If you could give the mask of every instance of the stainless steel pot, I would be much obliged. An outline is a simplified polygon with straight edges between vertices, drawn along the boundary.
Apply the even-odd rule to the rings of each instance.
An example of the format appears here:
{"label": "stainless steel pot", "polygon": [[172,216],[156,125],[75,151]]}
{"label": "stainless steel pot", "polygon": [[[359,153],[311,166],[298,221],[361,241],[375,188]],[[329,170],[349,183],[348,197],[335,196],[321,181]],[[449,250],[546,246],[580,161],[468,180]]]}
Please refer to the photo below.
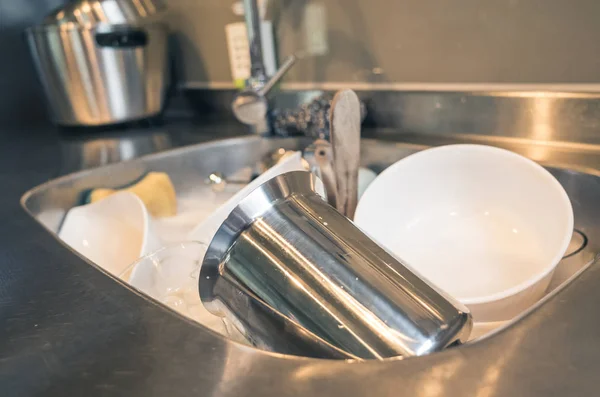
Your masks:
{"label": "stainless steel pot", "polygon": [[33,58],[52,112],[53,119],[57,124],[71,126],[90,126],[111,124],[147,118],[159,114],[163,108],[168,82],[167,27],[160,23],[140,25],[129,24],[117,25],[102,23],[87,27],[76,23],[47,24],[27,29],[26,35]]}

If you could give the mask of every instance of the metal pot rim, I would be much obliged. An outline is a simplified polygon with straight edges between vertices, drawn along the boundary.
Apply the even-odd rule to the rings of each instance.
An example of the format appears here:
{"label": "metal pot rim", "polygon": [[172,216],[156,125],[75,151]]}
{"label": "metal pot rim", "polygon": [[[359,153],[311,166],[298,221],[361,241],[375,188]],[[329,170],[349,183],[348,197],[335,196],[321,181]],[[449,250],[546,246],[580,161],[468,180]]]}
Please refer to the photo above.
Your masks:
{"label": "metal pot rim", "polygon": [[168,31],[169,27],[165,22],[158,22],[135,23],[114,24],[106,23],[100,23],[93,25],[87,26],[72,22],[62,24],[44,25],[37,25],[26,28],[24,33],[29,34],[61,31],[82,31],[86,30],[91,31],[98,31],[103,32],[116,31],[135,28],[133,29],[159,30]]}

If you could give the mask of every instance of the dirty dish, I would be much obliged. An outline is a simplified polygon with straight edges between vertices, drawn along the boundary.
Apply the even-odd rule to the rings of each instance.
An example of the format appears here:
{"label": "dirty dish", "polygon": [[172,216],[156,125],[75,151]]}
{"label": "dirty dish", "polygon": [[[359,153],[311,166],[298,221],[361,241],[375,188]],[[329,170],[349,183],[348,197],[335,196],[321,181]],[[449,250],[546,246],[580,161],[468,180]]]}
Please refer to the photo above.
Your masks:
{"label": "dirty dish", "polygon": [[152,220],[143,203],[135,194],[128,192],[119,192],[93,203],[72,208],[67,214],[59,233],[59,238],[80,254],[115,276],[119,276],[131,263],[141,256],[158,249],[162,244],[156,236],[153,229]]}
{"label": "dirty dish", "polygon": [[426,150],[404,158],[386,169],[369,187],[359,202],[355,219],[356,224],[386,248],[404,260],[423,276],[470,308],[475,322],[500,321],[510,319],[528,308],[543,296],[556,266],[567,249],[573,229],[573,212],[568,196],[558,181],[540,165],[510,151],[482,145],[451,145]]}

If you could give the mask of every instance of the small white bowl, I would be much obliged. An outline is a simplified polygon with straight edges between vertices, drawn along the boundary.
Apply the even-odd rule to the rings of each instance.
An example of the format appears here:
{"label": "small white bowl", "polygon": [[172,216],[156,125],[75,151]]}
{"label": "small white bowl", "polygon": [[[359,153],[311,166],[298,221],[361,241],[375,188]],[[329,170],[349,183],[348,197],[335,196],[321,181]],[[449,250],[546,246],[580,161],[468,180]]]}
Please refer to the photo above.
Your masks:
{"label": "small white bowl", "polygon": [[479,145],[451,145],[426,150],[404,158],[386,169],[369,187],[358,204],[355,219],[356,224],[377,241],[416,270],[420,274],[470,308],[475,322],[484,322],[508,320],[528,308],[543,296],[555,268],[568,246],[573,229],[573,212],[568,196],[557,180],[541,166],[530,160],[507,150]]}
{"label": "small white bowl", "polygon": [[143,203],[135,194],[128,192],[119,192],[97,202],[72,208],[67,214],[58,235],[63,241],[80,254],[115,276],[119,276],[129,265],[140,257],[161,247],[161,243],[153,231],[152,220]]}

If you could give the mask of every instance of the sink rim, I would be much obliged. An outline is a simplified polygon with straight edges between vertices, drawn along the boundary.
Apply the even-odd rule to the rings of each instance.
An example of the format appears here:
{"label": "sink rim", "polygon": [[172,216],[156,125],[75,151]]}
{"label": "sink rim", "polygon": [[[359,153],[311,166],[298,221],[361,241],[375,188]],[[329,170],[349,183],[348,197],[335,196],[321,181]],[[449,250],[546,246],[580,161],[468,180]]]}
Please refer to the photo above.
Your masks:
{"label": "sink rim", "polygon": [[[195,149],[228,146],[233,146],[251,141],[265,139],[257,136],[243,136],[239,137],[218,139],[147,155],[124,162],[116,163],[97,168],[84,170],[62,176],[34,187],[29,190],[22,195],[20,202],[24,210],[51,234],[54,239],[90,265],[117,282],[129,291],[142,298],[160,306],[165,312],[185,320],[201,330],[212,334],[225,343],[234,345],[244,349],[251,349],[259,354],[292,361],[314,361],[343,362],[357,364],[373,362],[373,360],[336,360],[295,356],[262,350],[258,348],[247,346],[229,339],[180,314],[111,274],[78,253],[61,241],[56,233],[51,230],[38,220],[27,204],[32,197],[61,183],[96,173],[100,169],[108,170],[117,168],[126,163],[135,164],[142,163],[150,159],[173,156],[179,153],[187,153]],[[460,347],[460,351],[474,342],[480,343],[481,340],[493,338],[498,334],[507,330],[535,311],[563,290],[568,285],[562,285],[546,295],[533,306],[506,324],[485,336]],[[582,165],[564,165],[539,163],[546,168],[555,169],[565,172],[590,175],[600,177],[600,169]],[[416,152],[437,145],[414,143],[406,143],[401,140],[393,140],[394,146],[412,149]],[[390,143],[390,141],[370,138],[363,138],[360,145],[375,146],[379,145],[383,142]],[[598,256],[579,272],[578,276],[583,273],[600,259]],[[281,141],[303,141],[310,142],[305,138],[280,138]],[[394,362],[402,359],[398,358],[387,358],[378,362]],[[433,357],[447,352],[444,351],[433,354]],[[412,357],[411,360],[420,359],[424,357]],[[569,285],[577,280],[573,279]]]}

